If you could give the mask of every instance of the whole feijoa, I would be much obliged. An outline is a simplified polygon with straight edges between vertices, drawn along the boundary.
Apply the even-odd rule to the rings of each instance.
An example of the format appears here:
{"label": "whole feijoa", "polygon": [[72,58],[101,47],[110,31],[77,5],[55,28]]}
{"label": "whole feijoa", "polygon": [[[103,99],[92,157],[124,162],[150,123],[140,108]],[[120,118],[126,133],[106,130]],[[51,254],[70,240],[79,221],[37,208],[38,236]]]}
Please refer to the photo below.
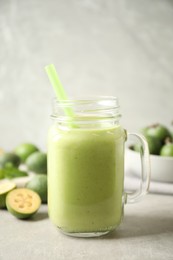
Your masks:
{"label": "whole feijoa", "polygon": [[168,138],[167,138],[165,143],[166,144],[162,146],[160,153],[161,156],[173,157],[173,142]]}
{"label": "whole feijoa", "polygon": [[9,165],[12,166],[18,167],[21,161],[19,156],[15,154],[10,152],[7,152],[0,155],[0,168],[4,168]]}
{"label": "whole feijoa", "polygon": [[47,154],[42,152],[37,151],[37,152],[32,153],[26,160],[26,165],[28,169],[29,170],[33,172],[41,174],[40,173],[46,174],[47,172]]}
{"label": "whole feijoa", "polygon": [[25,162],[28,157],[33,153],[39,150],[34,144],[30,143],[23,143],[19,145],[15,148],[14,153],[15,151],[15,155],[16,154],[19,156],[22,162]]}
{"label": "whole feijoa", "polygon": [[142,129],[141,131],[145,136],[145,137],[149,136],[154,137],[158,139],[163,143],[164,143],[165,139],[168,137],[172,139],[171,133],[170,132],[167,127],[163,125],[158,123],[159,124],[154,124],[150,126],[148,126]]}
{"label": "whole feijoa", "polygon": [[34,175],[30,181],[26,184],[26,188],[28,188],[38,193],[42,201],[42,203],[47,203],[47,175],[43,174],[37,174],[39,175]]}
{"label": "whole feijoa", "polygon": [[[150,154],[153,154],[157,155],[161,152],[160,151],[162,145],[161,141],[157,138],[150,136],[146,136],[146,138],[148,145]],[[134,150],[136,151],[140,151],[141,147],[141,145],[137,144],[134,145]]]}

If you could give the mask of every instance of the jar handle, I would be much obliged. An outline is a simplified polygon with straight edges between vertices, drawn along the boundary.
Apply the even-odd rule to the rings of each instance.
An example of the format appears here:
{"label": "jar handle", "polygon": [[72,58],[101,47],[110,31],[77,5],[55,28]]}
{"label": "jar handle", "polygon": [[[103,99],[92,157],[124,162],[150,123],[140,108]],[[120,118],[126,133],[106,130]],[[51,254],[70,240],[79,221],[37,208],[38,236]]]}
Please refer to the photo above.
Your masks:
{"label": "jar handle", "polygon": [[150,158],[148,145],[147,141],[143,135],[134,133],[127,133],[127,138],[130,137],[134,137],[141,145],[140,153],[141,163],[141,177],[139,190],[129,193],[125,193],[126,200],[125,198],[126,203],[134,203],[140,200],[142,196],[143,196],[148,193],[149,189],[150,179],[150,171],[151,173],[150,166]]}

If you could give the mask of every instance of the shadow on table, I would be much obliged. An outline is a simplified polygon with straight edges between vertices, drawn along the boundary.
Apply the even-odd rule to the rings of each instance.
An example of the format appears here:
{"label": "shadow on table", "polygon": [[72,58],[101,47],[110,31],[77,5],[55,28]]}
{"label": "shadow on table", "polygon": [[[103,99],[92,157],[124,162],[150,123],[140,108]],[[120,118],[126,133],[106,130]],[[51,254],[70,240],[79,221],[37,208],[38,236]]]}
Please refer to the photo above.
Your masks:
{"label": "shadow on table", "polygon": [[138,237],[152,235],[162,234],[167,232],[168,233],[173,233],[173,216],[169,216],[165,217],[161,216],[154,216],[150,217],[144,216],[139,216],[131,215],[126,217],[118,229],[104,237],[107,239],[117,239],[133,237]]}
{"label": "shadow on table", "polygon": [[28,220],[33,222],[37,221],[40,221],[48,218],[48,213],[46,212],[37,212],[36,214],[32,216],[33,217]]}

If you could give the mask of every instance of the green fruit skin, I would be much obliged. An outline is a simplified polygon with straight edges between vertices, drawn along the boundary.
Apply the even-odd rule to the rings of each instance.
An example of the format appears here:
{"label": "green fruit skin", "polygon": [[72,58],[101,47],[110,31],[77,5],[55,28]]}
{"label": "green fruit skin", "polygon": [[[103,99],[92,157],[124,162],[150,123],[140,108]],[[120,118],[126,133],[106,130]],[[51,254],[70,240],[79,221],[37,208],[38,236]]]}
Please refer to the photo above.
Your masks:
{"label": "green fruit skin", "polygon": [[9,205],[8,200],[8,196],[6,199],[6,206],[8,210],[11,214],[17,218],[22,219],[27,219],[34,215],[38,210],[37,208],[37,210],[33,212],[28,214],[22,213],[16,211]]}
{"label": "green fruit skin", "polygon": [[6,195],[8,194],[2,194],[4,195],[0,195],[0,209],[2,209],[6,208]]}
{"label": "green fruit skin", "polygon": [[149,136],[157,138],[163,143],[164,143],[164,140],[168,137],[170,137],[172,139],[171,133],[169,131],[166,127],[160,124],[156,124],[156,125],[146,127],[141,130],[141,131],[145,136]]}
{"label": "green fruit skin", "polygon": [[153,154],[158,155],[160,152],[160,148],[161,150],[162,145],[161,141],[159,139],[147,136],[146,138],[148,143],[150,154]]}
{"label": "green fruit skin", "polygon": [[26,163],[28,170],[32,171],[36,173],[43,174],[47,174],[47,154],[45,153],[39,152],[35,152],[29,156],[26,161]]}
{"label": "green fruit skin", "polygon": [[[149,149],[150,154],[152,154],[159,155],[162,144],[160,140],[159,139],[154,137],[148,136],[146,134],[144,135],[147,141]],[[141,147],[141,145],[137,144],[134,145],[134,150],[138,152],[140,151]]]}
{"label": "green fruit skin", "polygon": [[0,209],[3,209],[7,208],[6,203],[6,198],[8,194],[11,190],[15,189],[15,185],[13,189],[12,189],[8,192],[4,194],[1,194],[0,197]]}
{"label": "green fruit skin", "polygon": [[0,168],[4,168],[7,164],[14,165],[12,166],[18,167],[20,163],[21,162],[20,157],[13,153],[5,153],[1,155],[0,158]]}
{"label": "green fruit skin", "polygon": [[28,157],[33,153],[37,151],[39,151],[39,149],[34,145],[29,143],[25,143],[23,144],[22,144],[16,147],[15,150],[15,154],[19,156],[22,162],[25,162]]}
{"label": "green fruit skin", "polygon": [[0,180],[5,178],[5,173],[4,169],[0,169]]}
{"label": "green fruit skin", "polygon": [[162,148],[160,152],[160,155],[163,156],[173,157],[173,143],[168,143],[170,144],[165,144]]}
{"label": "green fruit skin", "polygon": [[26,188],[28,188],[34,191],[39,194],[39,195],[41,199],[42,203],[47,203],[47,176],[44,174],[40,174],[36,176],[35,176],[26,184]]}

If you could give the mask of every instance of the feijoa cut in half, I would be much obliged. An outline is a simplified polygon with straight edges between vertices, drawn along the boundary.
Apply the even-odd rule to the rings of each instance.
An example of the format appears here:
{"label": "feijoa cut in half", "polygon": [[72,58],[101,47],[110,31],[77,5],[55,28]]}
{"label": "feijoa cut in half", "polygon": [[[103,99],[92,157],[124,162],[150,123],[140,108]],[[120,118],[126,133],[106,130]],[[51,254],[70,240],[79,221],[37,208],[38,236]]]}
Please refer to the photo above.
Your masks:
{"label": "feijoa cut in half", "polygon": [[39,195],[35,192],[29,189],[25,188],[17,188],[8,193],[6,199],[6,205],[9,212],[16,217],[20,219],[25,219],[30,217],[37,212],[41,204],[41,200]]}
{"label": "feijoa cut in half", "polygon": [[0,184],[0,208],[5,208],[6,206],[6,197],[8,193],[9,192],[16,188],[16,184],[12,182],[8,181],[6,182],[4,182]]}

